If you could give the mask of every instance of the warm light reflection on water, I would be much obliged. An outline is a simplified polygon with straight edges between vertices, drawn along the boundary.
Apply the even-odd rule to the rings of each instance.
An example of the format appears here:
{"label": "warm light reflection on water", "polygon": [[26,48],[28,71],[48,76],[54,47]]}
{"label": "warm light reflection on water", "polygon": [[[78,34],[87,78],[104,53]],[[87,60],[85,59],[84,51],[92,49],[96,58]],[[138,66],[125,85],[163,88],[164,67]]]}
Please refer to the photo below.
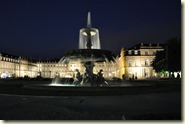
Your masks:
{"label": "warm light reflection on water", "polygon": [[75,86],[77,85],[71,84],[50,84],[50,86]]}

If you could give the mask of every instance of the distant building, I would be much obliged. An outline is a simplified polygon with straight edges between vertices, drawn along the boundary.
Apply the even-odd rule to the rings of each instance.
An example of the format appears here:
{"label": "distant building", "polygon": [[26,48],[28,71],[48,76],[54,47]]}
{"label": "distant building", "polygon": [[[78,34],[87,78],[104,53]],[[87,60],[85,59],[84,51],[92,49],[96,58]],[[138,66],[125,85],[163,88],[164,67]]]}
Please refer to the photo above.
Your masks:
{"label": "distant building", "polygon": [[45,78],[54,78],[57,74],[58,76],[58,71],[59,71],[57,63],[58,63],[58,60],[52,60],[50,61],[38,61],[36,62],[37,68],[37,76],[39,76]]}
{"label": "distant building", "polygon": [[[151,63],[155,57],[156,51],[160,51],[164,50],[164,48],[162,44],[145,44],[141,43],[134,46],[128,49],[126,49],[122,48],[121,50],[120,57],[116,57],[114,62],[110,61],[111,62],[96,62],[94,63],[95,65],[93,70],[96,75],[99,71],[101,68],[104,72],[104,77],[107,79],[113,79],[114,77],[121,78],[124,74],[127,79],[132,77],[133,75],[138,78],[136,79],[143,79],[160,76],[167,76],[168,78],[168,74],[166,75],[157,74],[153,69],[151,65]],[[82,75],[85,71],[85,68],[83,64],[76,61],[71,62],[68,64],[59,64],[59,59],[57,60],[45,61],[37,61],[33,62],[25,58],[7,54],[3,53],[0,53],[0,74],[1,78],[12,77],[23,77],[27,76],[32,78],[35,77],[40,76],[44,78],[54,78],[55,76],[66,77],[74,77],[76,72],[75,73],[75,69],[78,69]]]}
{"label": "distant building", "polygon": [[115,57],[111,51],[105,50],[101,50],[100,40],[99,36],[99,32],[97,28],[92,28],[91,23],[91,15],[89,11],[87,18],[87,27],[80,29],[79,42],[79,50],[72,50],[67,54],[65,59],[67,63],[61,61],[63,60],[41,61],[33,62],[21,57],[0,53],[0,72],[1,78],[12,77],[36,77],[53,78],[57,76],[64,77],[75,77],[76,69],[78,69],[82,75],[85,73],[84,61],[78,61],[81,60],[91,61],[94,57],[94,66],[90,66],[93,67],[93,73],[96,74],[102,69],[103,71],[103,76],[107,79],[115,79],[122,78],[123,74],[127,78],[136,77],[139,79],[154,77],[158,76],[151,66],[151,63],[155,57],[156,51],[164,50],[163,45],[159,44],[138,44],[128,49],[121,49],[121,53],[120,57]]}
{"label": "distant building", "polygon": [[[59,64],[59,61],[40,61],[42,62],[37,62],[38,74],[38,75],[43,77],[46,78],[54,78],[55,76],[59,76],[63,78],[74,78],[75,76],[76,71],[74,70],[78,69],[82,75],[85,71],[85,68],[83,64],[77,61],[75,62],[73,61],[68,64]],[[117,77],[119,75],[118,68],[117,64],[114,62],[98,62],[94,63],[95,67],[94,66],[93,72],[96,74],[102,69],[104,73],[104,77],[107,79],[112,79],[113,77]]]}
{"label": "distant building", "polygon": [[162,76],[157,74],[151,65],[151,62],[154,60],[156,52],[164,50],[164,48],[162,44],[146,44],[140,43],[128,49],[122,49],[121,52],[120,62],[121,64],[121,74],[126,74],[124,75],[128,78],[131,78],[134,74],[134,77],[137,77],[137,79],[141,79],[155,77],[160,76]]}
{"label": "distant building", "polygon": [[16,56],[3,53],[0,53],[0,74],[1,78],[12,77],[25,77],[23,76],[35,77],[37,73],[37,65],[33,62],[29,61],[26,59],[25,58]]}

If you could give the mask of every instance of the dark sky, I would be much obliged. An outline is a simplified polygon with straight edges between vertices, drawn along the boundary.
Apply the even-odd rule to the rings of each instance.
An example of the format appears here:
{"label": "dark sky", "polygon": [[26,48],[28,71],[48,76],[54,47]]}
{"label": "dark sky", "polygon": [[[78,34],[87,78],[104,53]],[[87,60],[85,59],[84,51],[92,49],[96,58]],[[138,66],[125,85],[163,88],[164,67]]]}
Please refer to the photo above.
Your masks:
{"label": "dark sky", "polygon": [[67,50],[77,49],[79,40],[79,30],[84,27],[86,27],[88,10],[91,12],[92,22],[92,26],[99,29],[102,49],[112,50],[116,55],[119,54],[121,47],[127,48],[139,43],[164,43],[168,38],[178,36],[176,37],[181,37],[181,0],[0,0],[0,52],[3,52],[19,56],[21,56],[33,59],[46,59],[61,58]]}

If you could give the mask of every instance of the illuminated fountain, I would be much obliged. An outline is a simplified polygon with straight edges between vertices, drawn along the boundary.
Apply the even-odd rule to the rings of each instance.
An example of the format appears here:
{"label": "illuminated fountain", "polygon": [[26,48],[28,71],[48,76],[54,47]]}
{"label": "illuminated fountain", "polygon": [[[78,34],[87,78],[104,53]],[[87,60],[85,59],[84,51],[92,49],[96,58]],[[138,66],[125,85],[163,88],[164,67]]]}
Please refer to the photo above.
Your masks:
{"label": "illuminated fountain", "polygon": [[[53,79],[51,84],[24,84],[24,87],[30,88],[41,89],[45,89],[48,94],[47,90],[55,91],[52,89],[56,89],[57,93],[60,89],[63,93],[68,93],[70,90],[70,94],[78,95],[77,91],[81,91],[79,93],[80,95],[82,90],[84,92],[90,92],[93,90],[94,93],[94,87],[99,90],[95,92],[97,92],[102,90],[109,94],[110,88],[117,87],[149,86],[147,85],[149,84],[133,84],[129,82],[119,83],[119,85],[116,81],[111,82],[112,78],[110,75],[115,73],[120,74],[118,70],[120,69],[119,65],[119,61],[111,51],[107,50],[100,49],[100,46],[98,30],[94,30],[91,26],[90,13],[88,13],[88,19],[87,28],[83,28],[80,32],[80,44],[84,44],[83,45],[79,45],[79,49],[71,50],[66,53],[55,66],[57,70],[56,73],[55,77]],[[111,81],[106,78],[106,82],[105,79],[106,75],[108,75],[111,77]],[[98,38],[93,38],[93,36],[95,36]],[[109,86],[107,87],[100,87],[102,86]],[[114,70],[111,70],[112,66]],[[115,77],[118,75],[114,75]],[[92,46],[97,46],[95,47]]]}
{"label": "illuminated fountain", "polygon": [[91,27],[91,16],[89,11],[87,19],[87,28],[82,28],[79,33],[79,49],[87,49],[87,43],[89,39],[88,38],[92,39],[91,40],[91,45],[92,43],[91,49],[101,49],[100,42],[99,33],[98,29],[94,28]]}
{"label": "illuminated fountain", "polygon": [[[98,86],[99,82],[99,78],[98,75],[93,72],[93,68],[95,67],[97,63],[103,63],[110,62],[115,63],[116,59],[115,60],[115,56],[111,51],[105,50],[100,49],[100,45],[99,34],[98,29],[92,28],[91,25],[91,16],[89,11],[87,19],[87,28],[84,28],[80,30],[79,47],[79,49],[73,50],[68,51],[63,58],[62,57],[58,63],[58,65],[68,65],[71,63],[79,63],[81,66],[81,68],[75,67],[77,68],[73,68],[73,72],[77,69],[79,69],[82,74],[82,79],[79,83],[78,81],[78,86]],[[51,85],[53,85],[60,86],[58,85],[65,86],[74,86],[74,81],[69,81],[69,78],[67,78],[64,80],[63,81],[61,77],[56,76],[53,80]]]}

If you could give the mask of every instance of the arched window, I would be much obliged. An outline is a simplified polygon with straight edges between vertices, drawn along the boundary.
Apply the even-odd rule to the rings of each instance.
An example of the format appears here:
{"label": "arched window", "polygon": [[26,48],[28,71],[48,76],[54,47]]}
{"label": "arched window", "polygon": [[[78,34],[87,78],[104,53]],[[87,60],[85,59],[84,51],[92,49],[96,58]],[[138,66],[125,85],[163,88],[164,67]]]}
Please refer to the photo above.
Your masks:
{"label": "arched window", "polygon": [[134,52],[135,55],[138,55],[138,51],[136,49]]}
{"label": "arched window", "polygon": [[145,51],[145,55],[148,55],[149,54],[148,51]]}
{"label": "arched window", "polygon": [[130,51],[129,49],[128,54],[131,55],[132,53],[131,49]]}
{"label": "arched window", "polygon": [[128,60],[128,66],[133,66],[131,64],[131,60]]}
{"label": "arched window", "polygon": [[135,66],[138,66],[138,61],[136,59],[135,64]]}
{"label": "arched window", "polygon": [[145,66],[149,66],[149,60],[147,58],[145,61]]}
{"label": "arched window", "polygon": [[149,77],[149,70],[148,69],[144,69],[144,75],[145,77]]}

